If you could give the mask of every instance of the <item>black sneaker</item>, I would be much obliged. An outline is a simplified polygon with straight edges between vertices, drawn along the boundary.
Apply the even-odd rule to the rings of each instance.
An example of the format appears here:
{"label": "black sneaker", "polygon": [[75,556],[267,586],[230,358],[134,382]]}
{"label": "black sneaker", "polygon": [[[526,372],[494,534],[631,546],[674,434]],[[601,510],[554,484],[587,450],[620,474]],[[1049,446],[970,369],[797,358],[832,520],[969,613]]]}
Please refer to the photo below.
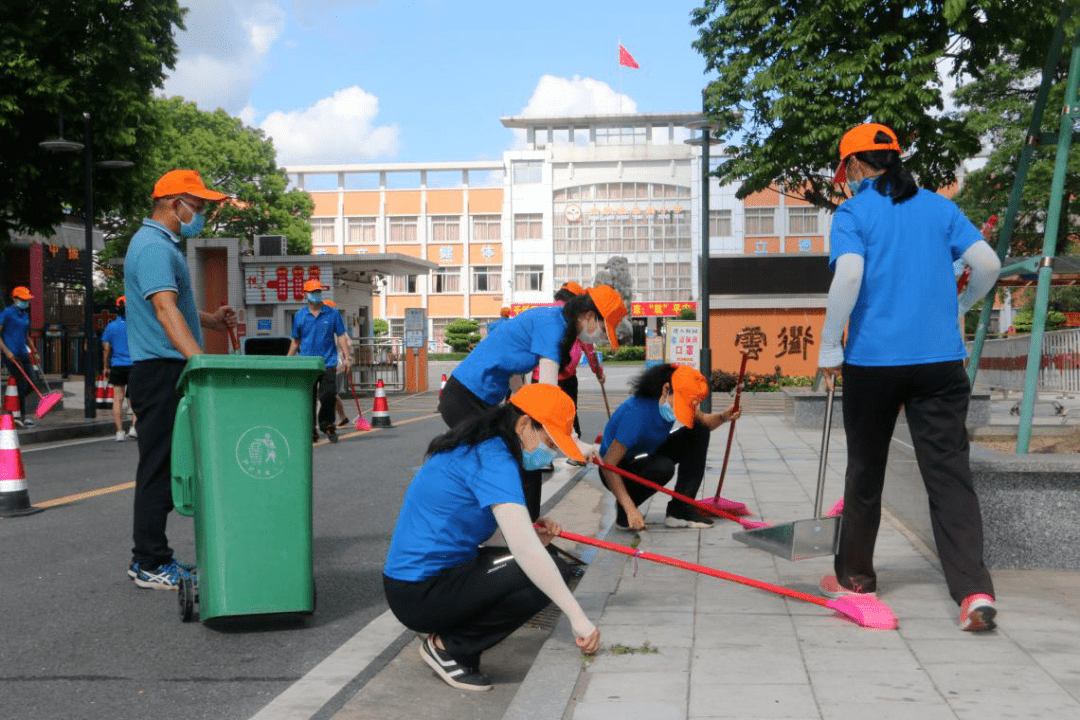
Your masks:
{"label": "black sneaker", "polygon": [[475,668],[469,668],[460,664],[445,651],[435,646],[432,636],[428,636],[422,643],[420,647],[420,654],[423,659],[436,673],[442,680],[452,687],[459,689],[473,691],[486,691],[491,690],[493,686],[490,680]]}
{"label": "black sneaker", "polygon": [[665,520],[666,527],[671,528],[693,528],[702,529],[712,527],[714,523],[711,518],[693,508],[687,508],[674,511],[669,510]]}
{"label": "black sneaker", "polygon": [[337,443],[338,439],[335,427],[332,423],[323,427],[323,431],[327,436],[330,443]]}

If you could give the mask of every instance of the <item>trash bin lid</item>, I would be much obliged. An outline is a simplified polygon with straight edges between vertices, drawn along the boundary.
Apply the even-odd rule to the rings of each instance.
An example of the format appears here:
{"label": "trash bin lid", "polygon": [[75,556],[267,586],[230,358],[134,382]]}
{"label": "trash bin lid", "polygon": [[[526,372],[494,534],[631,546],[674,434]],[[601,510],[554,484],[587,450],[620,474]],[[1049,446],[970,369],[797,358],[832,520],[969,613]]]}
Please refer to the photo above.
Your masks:
{"label": "trash bin lid", "polygon": [[177,389],[180,394],[186,393],[188,383],[206,374],[214,374],[235,372],[246,373],[286,373],[291,375],[302,374],[308,375],[312,382],[325,371],[325,360],[321,357],[202,354],[194,356],[189,359],[177,383]]}

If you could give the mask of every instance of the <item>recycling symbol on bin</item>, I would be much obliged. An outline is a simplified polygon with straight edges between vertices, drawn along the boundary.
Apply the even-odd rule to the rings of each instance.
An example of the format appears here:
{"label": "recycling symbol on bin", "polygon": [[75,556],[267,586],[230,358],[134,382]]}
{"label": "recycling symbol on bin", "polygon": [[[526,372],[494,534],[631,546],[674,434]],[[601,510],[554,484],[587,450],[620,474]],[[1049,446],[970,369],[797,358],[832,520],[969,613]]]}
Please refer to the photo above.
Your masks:
{"label": "recycling symbol on bin", "polygon": [[258,479],[271,479],[281,474],[287,467],[290,453],[288,442],[283,434],[274,428],[267,426],[256,426],[245,431],[238,440],[235,453],[237,462],[242,471],[250,477]]}

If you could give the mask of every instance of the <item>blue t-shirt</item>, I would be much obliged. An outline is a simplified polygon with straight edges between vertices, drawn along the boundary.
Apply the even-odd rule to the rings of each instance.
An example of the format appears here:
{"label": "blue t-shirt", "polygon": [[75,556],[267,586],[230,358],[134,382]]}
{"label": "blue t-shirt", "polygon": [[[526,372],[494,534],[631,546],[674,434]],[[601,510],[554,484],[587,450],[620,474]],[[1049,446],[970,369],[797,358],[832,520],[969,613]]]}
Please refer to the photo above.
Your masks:
{"label": "blue t-shirt", "polygon": [[664,420],[659,411],[659,400],[655,398],[644,398],[634,395],[618,406],[605,427],[600,450],[601,457],[607,452],[613,441],[617,440],[627,448],[625,458],[629,459],[642,454],[653,454],[665,442],[675,423]]}
{"label": "blue t-shirt", "polygon": [[476,396],[489,405],[495,405],[503,399],[509,390],[509,380],[512,375],[528,373],[536,367],[540,358],[546,358],[558,364],[560,360],[560,344],[566,332],[567,325],[561,306],[534,307],[499,324],[496,338],[492,333],[485,337],[453,371],[452,375]]}
{"label": "blue t-shirt", "polygon": [[430,578],[444,569],[459,565],[477,556],[479,544],[488,539],[498,528],[491,506],[502,503],[525,504],[520,467],[501,438],[495,436],[475,446],[462,446],[433,456],[424,463],[409,486],[397,521],[384,567],[384,574],[392,579],[413,582]]}
{"label": "blue t-shirt", "polygon": [[18,358],[28,357],[27,348],[27,337],[30,324],[29,309],[24,310],[19,308],[13,303],[0,312],[0,325],[2,325],[2,339],[5,346]]}
{"label": "blue t-shirt", "polygon": [[960,360],[967,356],[958,325],[958,304],[953,263],[982,236],[952,201],[922,188],[916,195],[896,205],[872,187],[873,179],[865,179],[857,195],[840,205],[832,220],[830,266],[833,270],[838,257],[851,252],[864,258],[864,272],[858,298],[850,317],[845,362],[856,365],[873,366],[911,365]]}
{"label": "blue t-shirt", "polygon": [[125,258],[125,287],[128,339],[131,361],[136,362],[157,359],[185,359],[182,353],[173,346],[154,311],[151,296],[161,291],[174,291],[177,295],[176,305],[198,344],[202,344],[200,321],[186,260],[172,232],[164,226],[147,218],[131,240]]}
{"label": "blue t-shirt", "polygon": [[326,368],[337,367],[337,349],[334,336],[346,334],[340,314],[336,309],[323,304],[317,317],[312,314],[307,304],[296,313],[293,320],[292,337],[300,341],[298,353],[302,356],[323,357]]}
{"label": "blue t-shirt", "polygon": [[111,346],[110,367],[130,367],[132,363],[129,352],[125,317],[117,317],[107,325],[101,339],[103,343],[107,343]]}

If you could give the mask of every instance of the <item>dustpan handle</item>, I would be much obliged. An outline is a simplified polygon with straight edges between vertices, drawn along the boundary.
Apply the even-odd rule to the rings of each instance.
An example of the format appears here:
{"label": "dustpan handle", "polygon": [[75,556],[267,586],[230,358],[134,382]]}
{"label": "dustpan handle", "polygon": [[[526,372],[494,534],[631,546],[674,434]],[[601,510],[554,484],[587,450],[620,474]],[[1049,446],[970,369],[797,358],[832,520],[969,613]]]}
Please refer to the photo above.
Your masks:
{"label": "dustpan handle", "polygon": [[826,404],[818,473],[813,518],[821,517],[824,492],[824,482],[827,465],[828,448],[831,429],[835,388],[835,384],[827,390]]}

